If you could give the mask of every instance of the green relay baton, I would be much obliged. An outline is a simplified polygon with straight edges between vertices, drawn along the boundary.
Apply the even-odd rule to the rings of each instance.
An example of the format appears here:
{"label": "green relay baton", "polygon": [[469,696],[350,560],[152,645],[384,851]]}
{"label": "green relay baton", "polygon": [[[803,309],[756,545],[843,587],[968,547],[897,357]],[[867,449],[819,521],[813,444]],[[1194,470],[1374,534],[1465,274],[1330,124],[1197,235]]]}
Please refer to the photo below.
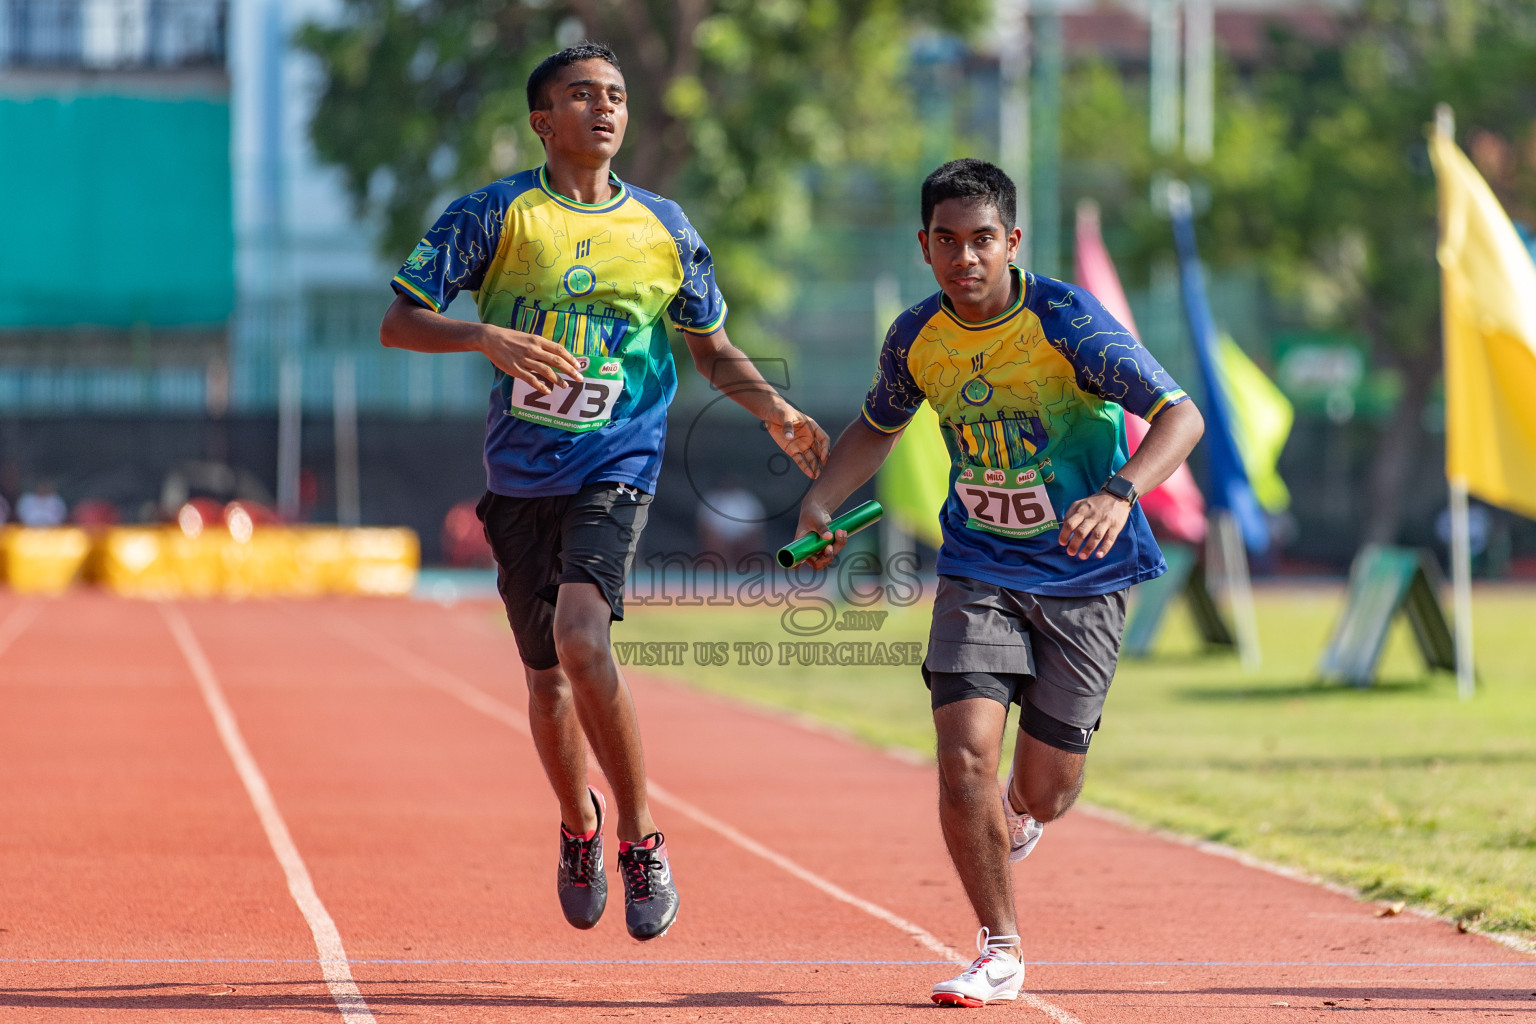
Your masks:
{"label": "green relay baton", "polygon": [[[851,535],[878,521],[883,516],[883,509],[878,501],[871,500],[832,520],[827,525],[826,530],[834,535],[841,529]],[[777,551],[777,561],[785,569],[793,568],[808,558],[822,551],[831,545],[832,541],[823,539],[814,533],[802,537]]]}

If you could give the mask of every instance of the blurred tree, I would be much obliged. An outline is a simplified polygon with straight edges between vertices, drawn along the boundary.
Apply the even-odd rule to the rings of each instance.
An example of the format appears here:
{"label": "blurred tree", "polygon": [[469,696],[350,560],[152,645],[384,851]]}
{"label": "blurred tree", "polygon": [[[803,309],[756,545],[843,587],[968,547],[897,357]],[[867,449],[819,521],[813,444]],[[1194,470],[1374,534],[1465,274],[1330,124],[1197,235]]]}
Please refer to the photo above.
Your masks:
{"label": "blurred tree", "polygon": [[1401,402],[1379,437],[1371,471],[1364,541],[1392,541],[1396,534],[1402,497],[1413,473],[1438,479],[1441,467],[1415,464],[1427,401],[1441,368],[1435,184],[1428,160],[1424,134],[1439,101],[1455,108],[1459,135],[1514,215],[1529,214],[1536,202],[1536,3],[1531,0],[1445,0],[1408,4],[1388,0],[1365,0],[1341,17],[1331,41],[1272,33],[1268,58],[1245,80],[1224,68],[1215,158],[1198,166],[1150,150],[1144,102],[1109,68],[1094,64],[1075,70],[1063,125],[1065,154],[1101,171],[1080,177],[1081,187],[1101,186],[1139,264],[1170,248],[1167,223],[1153,207],[1151,183],[1160,175],[1182,176],[1209,199],[1198,223],[1204,258],[1217,265],[1260,264],[1280,295],[1296,301],[1314,322],[1350,329],[1368,339],[1376,363],[1396,369],[1403,383]]}
{"label": "blurred tree", "polygon": [[540,144],[527,126],[525,78],[536,62],[563,44],[589,37],[615,49],[630,87],[631,120],[616,170],[644,188],[682,197],[716,254],[724,289],[738,311],[777,297],[784,283],[762,254],[761,242],[778,231],[809,226],[810,213],[797,172],[807,165],[910,159],[921,150],[921,134],[904,81],[912,34],[923,29],[969,32],[988,7],[987,0],[347,0],[339,22],[304,26],[297,41],[321,62],[320,102],[310,130],[321,159],[339,165],[354,199],[383,213],[382,250],[390,260],[408,251],[444,199],[541,161]]}

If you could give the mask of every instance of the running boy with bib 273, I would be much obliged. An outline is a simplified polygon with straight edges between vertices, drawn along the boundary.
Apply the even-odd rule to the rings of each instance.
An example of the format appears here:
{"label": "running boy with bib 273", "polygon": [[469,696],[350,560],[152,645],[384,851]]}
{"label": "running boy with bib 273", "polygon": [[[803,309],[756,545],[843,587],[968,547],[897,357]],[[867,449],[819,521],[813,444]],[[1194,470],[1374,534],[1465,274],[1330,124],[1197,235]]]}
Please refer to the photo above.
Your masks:
{"label": "running boy with bib 273", "polygon": [[[623,588],[661,467],[667,409],[678,387],[667,323],[682,331],[697,370],[764,423],[776,443],[814,478],[829,445],[824,431],[781,398],[724,334],[726,311],[707,246],[675,203],[619,180],[609,168],[627,126],[627,92],[616,58],[607,48],[585,43],[548,57],[528,78],[529,122],[544,144],[545,165],[496,181],[451,203],[392,280],[397,296],[380,329],[384,344],[423,352],[479,351],[495,365],[484,452],[488,488],[478,510],[498,565],[498,583],[528,682],[530,728],[562,813],[556,889],[565,918],[579,929],[595,926],[607,902],[603,858],[604,798],[587,784],[586,746],[589,742],[614,793],[628,932],[638,940],[657,938],[671,926],[679,906],[664,843],[648,809],[642,749],[631,698],[610,652],[610,623],[623,617]],[[474,293],[481,323],[465,323],[441,314],[464,289]]]}
{"label": "running boy with bib 273", "polygon": [[[1009,863],[1030,853],[1045,823],[1065,813],[1080,790],[1086,754],[1115,671],[1129,586],[1161,574],[1166,567],[1135,496],[1162,483],[1187,456],[1203,431],[1202,417],[1148,352],[1081,287],[1028,273],[1012,265],[1019,243],[1013,183],[998,168],[975,159],[942,165],[922,185],[920,246],[942,290],[899,315],[886,337],[860,416],[843,433],[801,507],[799,533],[815,532],[835,542],[811,564],[824,567],[847,538],[825,532],[832,512],[878,469],[922,401],[936,408],[951,459],[950,494],[940,514],[943,534],[929,646],[922,672],[931,692],[937,738],[941,826],[954,865],[981,924],[978,960],[958,976],[933,988],[934,1002],[967,1007],[1016,998],[1025,978]],[[1020,704],[1020,733],[1002,800],[998,799],[997,772],[1004,726],[1012,703]],[[1152,426],[1135,455],[1127,460],[1123,414],[1143,416]]]}

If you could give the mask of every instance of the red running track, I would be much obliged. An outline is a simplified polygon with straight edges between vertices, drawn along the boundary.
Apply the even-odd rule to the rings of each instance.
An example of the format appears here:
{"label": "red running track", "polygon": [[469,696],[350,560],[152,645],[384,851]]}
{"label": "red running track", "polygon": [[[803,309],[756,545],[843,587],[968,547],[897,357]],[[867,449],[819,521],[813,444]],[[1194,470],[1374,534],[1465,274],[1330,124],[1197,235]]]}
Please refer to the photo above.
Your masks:
{"label": "red running track", "polygon": [[[666,938],[643,946],[627,939],[617,898],[597,930],[577,933],[562,922],[553,893],[556,812],[525,731],[520,670],[510,637],[490,606],[351,601],[160,606],[83,593],[52,601],[0,601],[0,1021],[510,1021],[631,1017],[677,1021],[902,1021],[942,1012],[927,1001],[928,986],[951,973],[946,946],[968,955],[974,926],[937,835],[933,770],[654,678],[631,674],[683,908]],[[1536,959],[1412,914],[1388,919],[1346,897],[1079,813],[1051,826],[1038,851],[1019,868],[1031,1002],[973,1012],[1059,1022],[1299,1021],[1347,1011],[1385,1022],[1536,1016]]]}

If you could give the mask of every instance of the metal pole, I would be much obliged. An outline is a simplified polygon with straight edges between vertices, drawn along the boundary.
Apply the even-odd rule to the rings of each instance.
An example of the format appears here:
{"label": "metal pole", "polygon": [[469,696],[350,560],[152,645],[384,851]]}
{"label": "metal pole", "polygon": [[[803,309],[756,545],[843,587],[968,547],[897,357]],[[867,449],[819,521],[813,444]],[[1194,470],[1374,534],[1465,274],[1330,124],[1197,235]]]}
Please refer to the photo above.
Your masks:
{"label": "metal pole", "polygon": [[1150,136],[1154,148],[1162,152],[1172,152],[1178,146],[1180,113],[1179,78],[1180,46],[1178,29],[1179,19],[1178,0],[1151,0],[1149,12],[1150,22]]}
{"label": "metal pole", "polygon": [[1210,159],[1214,148],[1214,0],[1185,0],[1185,154],[1193,162],[1202,163]]}
{"label": "metal pole", "polygon": [[1014,181],[1018,198],[1017,222],[1023,234],[1018,258],[1021,263],[1029,260],[1032,229],[1028,197],[1030,193],[1030,142],[1032,135],[1030,100],[1028,85],[1030,69],[1028,18],[1028,0],[1000,0],[997,7],[999,70],[1001,82],[998,129],[1000,166]]}
{"label": "metal pole", "polygon": [[1453,109],[1447,103],[1441,103],[1436,105],[1435,114],[1435,129],[1438,134],[1445,136],[1454,140],[1455,124]]}
{"label": "metal pole", "polygon": [[351,527],[360,525],[360,489],[359,444],[355,375],[355,360],[350,356],[337,356],[333,368],[333,394],[336,512],[338,525]]}
{"label": "metal pole", "polygon": [[299,484],[301,468],[302,389],[302,365],[297,351],[300,341],[299,311],[295,302],[287,242],[284,125],[285,102],[283,77],[286,53],[285,0],[267,0],[263,13],[262,181],[266,220],[267,307],[269,331],[268,342],[278,368],[278,423],[277,512],[284,520],[297,521],[301,511]]}
{"label": "metal pole", "polygon": [[1456,668],[1458,696],[1464,701],[1474,696],[1475,682],[1473,659],[1473,635],[1470,537],[1468,492],[1465,481],[1452,479],[1449,483],[1452,566]]}
{"label": "metal pole", "polygon": [[[1469,498],[1466,480],[1461,478],[1448,479],[1452,568],[1456,666],[1458,696],[1467,701],[1475,694],[1472,609]],[[1435,130],[1438,135],[1453,140],[1455,129],[1454,112],[1448,104],[1440,103],[1435,109]],[[1442,302],[1442,317],[1449,315]],[[1453,427],[1447,417],[1447,434]]]}
{"label": "metal pole", "polygon": [[1222,570],[1226,592],[1232,613],[1240,659],[1245,671],[1255,671],[1262,665],[1262,655],[1258,632],[1256,613],[1244,541],[1235,516],[1225,509],[1216,511],[1215,523],[1222,555]]}
{"label": "metal pole", "polygon": [[1050,277],[1060,276],[1061,224],[1060,195],[1060,118],[1062,71],[1062,17],[1055,10],[1037,12],[1031,20],[1032,59],[1031,64],[1031,119],[1030,190],[1032,247],[1029,251],[1031,269]]}
{"label": "metal pole", "polygon": [[297,521],[300,514],[299,482],[301,469],[302,383],[302,364],[294,354],[286,354],[280,363],[278,405],[278,447],[277,490],[278,514],[286,521]]}

